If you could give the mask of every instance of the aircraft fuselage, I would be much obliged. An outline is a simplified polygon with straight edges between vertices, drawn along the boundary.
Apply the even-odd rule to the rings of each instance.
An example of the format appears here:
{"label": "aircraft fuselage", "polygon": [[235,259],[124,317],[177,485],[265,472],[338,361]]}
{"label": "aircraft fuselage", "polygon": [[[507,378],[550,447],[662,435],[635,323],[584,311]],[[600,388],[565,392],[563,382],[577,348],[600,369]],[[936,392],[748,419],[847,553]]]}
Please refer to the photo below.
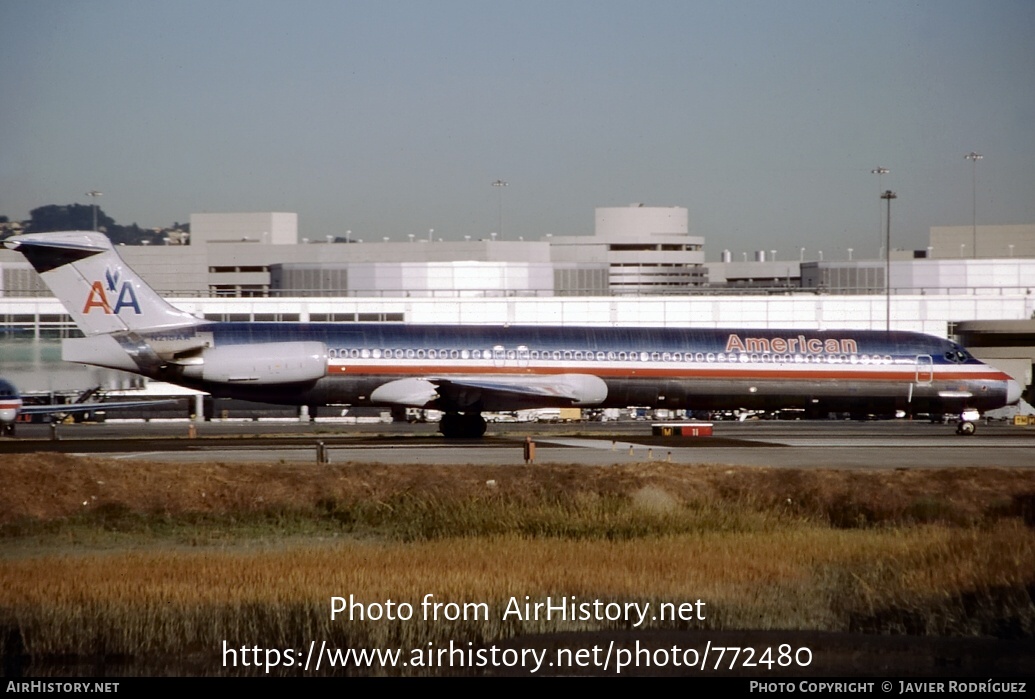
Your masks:
{"label": "aircraft fuselage", "polygon": [[[957,412],[965,408],[982,410],[1006,403],[1009,377],[977,360],[952,341],[912,332],[640,328],[636,327],[468,326],[377,324],[210,323],[184,329],[142,335],[152,348],[167,342],[203,343],[212,348],[258,347],[275,343],[318,343],[326,349],[325,370],[318,376],[270,384],[257,374],[215,382],[192,377],[179,366],[164,364],[153,376],[225,396],[289,404],[395,405],[376,396],[379,387],[410,377],[432,377],[444,381],[434,400],[422,406],[449,411],[514,410],[529,407],[581,404],[567,397],[529,396],[479,389],[480,383],[566,376],[598,377],[607,391],[582,404],[605,408],[635,405],[708,410],[737,408],[758,409],[801,408],[818,412],[861,411]],[[449,391],[450,378],[459,378],[463,390]]]}

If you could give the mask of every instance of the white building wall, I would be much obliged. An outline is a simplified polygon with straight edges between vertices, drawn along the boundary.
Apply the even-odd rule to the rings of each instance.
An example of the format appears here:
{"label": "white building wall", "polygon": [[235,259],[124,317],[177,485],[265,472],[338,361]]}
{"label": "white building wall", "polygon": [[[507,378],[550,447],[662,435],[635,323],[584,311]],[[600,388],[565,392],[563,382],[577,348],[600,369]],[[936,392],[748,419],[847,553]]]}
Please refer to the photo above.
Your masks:
{"label": "white building wall", "polygon": [[298,213],[278,212],[249,212],[247,213],[207,213],[191,214],[190,221],[191,245],[199,245],[209,243],[242,242],[251,242],[280,245],[293,245],[298,243]]}
{"label": "white building wall", "polygon": [[1035,224],[1015,225],[977,225],[976,230],[976,239],[977,249],[975,255],[975,230],[972,225],[962,226],[936,226],[930,228],[928,252],[931,257],[940,259],[951,258],[988,258],[1035,257]]}
{"label": "white building wall", "polygon": [[451,261],[447,262],[360,263],[348,265],[348,287],[346,291],[351,295],[447,298],[453,297],[553,295],[553,266],[547,263],[494,262],[476,261]]}
{"label": "white building wall", "polygon": [[681,207],[650,207],[635,204],[625,207],[599,207],[595,209],[595,234],[597,238],[612,239],[622,239],[655,235],[678,235],[685,236],[689,234],[688,209]]}
{"label": "white building wall", "polygon": [[708,275],[704,263],[703,238],[689,236],[688,211],[682,207],[650,207],[632,205],[625,207],[598,207],[595,211],[595,234],[591,236],[559,236],[550,239],[552,260],[558,263],[608,264],[609,272],[609,289],[612,294],[635,295],[678,293],[689,286],[700,285]]}
{"label": "white building wall", "polygon": [[[533,324],[758,328],[817,329],[885,329],[885,296],[828,296],[798,295],[794,296],[667,297],[663,298],[569,297],[535,298],[526,297],[445,299],[423,298],[182,298],[169,300],[176,306],[200,317],[224,314],[296,314],[305,322],[310,314],[347,313],[404,314],[405,322],[444,324]],[[892,329],[918,331],[945,337],[950,323],[971,320],[1025,320],[1035,315],[1035,296],[1026,294],[1005,294],[998,296],[963,295],[951,296],[905,295],[891,297]],[[53,298],[7,298],[0,299],[0,314],[22,318],[65,313],[61,305]]]}
{"label": "white building wall", "polygon": [[1035,289],[1035,259],[1021,259],[1008,258],[1002,259],[958,260],[926,260],[892,261],[890,272],[892,288],[898,291],[929,294],[968,295],[998,295],[1008,291],[1015,293],[1025,293]]}

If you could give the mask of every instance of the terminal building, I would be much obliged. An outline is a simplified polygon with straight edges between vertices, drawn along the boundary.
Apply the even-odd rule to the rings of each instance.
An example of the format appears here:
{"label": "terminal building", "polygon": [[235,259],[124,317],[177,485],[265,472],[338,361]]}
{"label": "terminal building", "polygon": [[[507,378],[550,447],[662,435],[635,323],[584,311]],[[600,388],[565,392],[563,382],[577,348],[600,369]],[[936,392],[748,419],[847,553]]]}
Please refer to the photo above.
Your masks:
{"label": "terminal building", "polygon": [[[638,205],[596,208],[593,236],[546,236],[537,241],[503,241],[490,237],[447,242],[414,235],[403,241],[361,240],[351,235],[299,238],[297,213],[192,214],[189,244],[122,247],[119,253],[145,280],[177,306],[209,319],[314,322],[509,323],[828,329],[842,328],[911,330],[960,339],[978,356],[1031,386],[1035,348],[1035,226],[932,227],[929,247],[915,251],[893,251],[890,267],[878,260],[776,260],[774,251],[759,251],[738,261],[726,250],[720,262],[706,263],[703,238],[691,235],[687,209]],[[78,334],[67,315],[19,253],[0,249],[0,343],[45,341]],[[25,362],[58,364],[59,351],[44,349]],[[96,378],[61,377],[74,385],[96,385]],[[7,360],[16,351],[5,349],[5,375],[20,363]]]}

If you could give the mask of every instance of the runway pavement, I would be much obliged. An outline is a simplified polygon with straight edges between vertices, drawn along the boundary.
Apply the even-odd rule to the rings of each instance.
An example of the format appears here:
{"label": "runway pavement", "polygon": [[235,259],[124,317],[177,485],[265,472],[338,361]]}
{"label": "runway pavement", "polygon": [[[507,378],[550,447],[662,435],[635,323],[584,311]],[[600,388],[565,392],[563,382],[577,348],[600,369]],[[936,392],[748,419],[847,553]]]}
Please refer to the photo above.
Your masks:
{"label": "runway pavement", "polygon": [[269,422],[215,422],[198,424],[196,438],[187,439],[188,423],[119,423],[60,425],[55,434],[48,425],[19,425],[17,439],[0,439],[0,454],[45,451],[102,455],[129,463],[136,460],[188,462],[317,462],[318,443],[322,441],[329,463],[363,462],[393,464],[524,465],[524,441],[530,436],[535,443],[535,464],[576,464],[595,466],[660,461],[686,465],[713,464],[791,468],[939,468],[976,466],[1035,468],[1035,427],[1018,427],[1001,423],[981,424],[975,436],[956,436],[953,426],[903,420],[878,422],[800,421],[716,422],[711,438],[653,437],[648,422],[592,423],[549,425],[510,423],[491,425],[484,440],[446,440],[436,433],[436,425]]}

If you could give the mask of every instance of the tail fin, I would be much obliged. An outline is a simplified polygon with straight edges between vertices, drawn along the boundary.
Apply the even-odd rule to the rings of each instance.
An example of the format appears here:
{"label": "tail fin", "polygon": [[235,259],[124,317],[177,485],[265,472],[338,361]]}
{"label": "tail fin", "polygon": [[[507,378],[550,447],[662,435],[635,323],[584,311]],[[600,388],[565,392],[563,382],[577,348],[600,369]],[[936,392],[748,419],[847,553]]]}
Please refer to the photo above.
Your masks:
{"label": "tail fin", "polygon": [[13,237],[4,241],[5,246],[23,253],[51,290],[61,302],[85,335],[91,336],[123,331],[148,330],[192,325],[200,322],[191,315],[168,304],[123,261],[107,237],[100,233],[83,231],[29,234]]}

